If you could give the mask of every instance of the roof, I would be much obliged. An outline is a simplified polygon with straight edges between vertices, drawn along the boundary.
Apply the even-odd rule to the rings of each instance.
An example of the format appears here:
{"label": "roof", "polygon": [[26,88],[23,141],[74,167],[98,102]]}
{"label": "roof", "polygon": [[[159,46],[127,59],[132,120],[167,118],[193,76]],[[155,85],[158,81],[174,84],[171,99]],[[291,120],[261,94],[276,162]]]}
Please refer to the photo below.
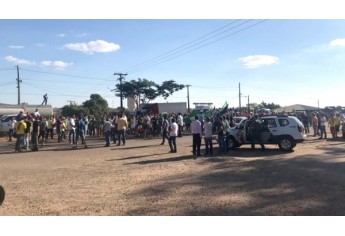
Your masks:
{"label": "roof", "polygon": [[277,113],[284,112],[288,112],[305,111],[316,111],[320,109],[317,107],[310,106],[306,105],[299,104],[295,104],[295,105],[286,106],[284,107],[278,108],[274,110]]}

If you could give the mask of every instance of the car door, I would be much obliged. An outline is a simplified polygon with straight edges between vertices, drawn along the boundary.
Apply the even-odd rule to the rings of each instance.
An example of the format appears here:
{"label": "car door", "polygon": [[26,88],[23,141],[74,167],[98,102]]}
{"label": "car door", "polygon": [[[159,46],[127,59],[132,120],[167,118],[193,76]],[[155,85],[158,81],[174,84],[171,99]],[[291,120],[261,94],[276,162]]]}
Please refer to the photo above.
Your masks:
{"label": "car door", "polygon": [[264,129],[264,131],[268,131],[273,135],[271,136],[275,136],[279,135],[279,130],[277,126],[277,123],[275,118],[262,118]]}

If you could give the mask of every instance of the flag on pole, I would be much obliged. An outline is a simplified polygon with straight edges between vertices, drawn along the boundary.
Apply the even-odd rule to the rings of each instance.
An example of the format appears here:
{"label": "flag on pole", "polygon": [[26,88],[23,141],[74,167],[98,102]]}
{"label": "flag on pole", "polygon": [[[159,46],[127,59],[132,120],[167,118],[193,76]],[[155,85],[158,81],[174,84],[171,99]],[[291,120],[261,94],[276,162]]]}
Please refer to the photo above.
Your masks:
{"label": "flag on pole", "polygon": [[219,113],[217,114],[220,116],[226,113],[228,109],[228,102],[226,101],[222,107]]}

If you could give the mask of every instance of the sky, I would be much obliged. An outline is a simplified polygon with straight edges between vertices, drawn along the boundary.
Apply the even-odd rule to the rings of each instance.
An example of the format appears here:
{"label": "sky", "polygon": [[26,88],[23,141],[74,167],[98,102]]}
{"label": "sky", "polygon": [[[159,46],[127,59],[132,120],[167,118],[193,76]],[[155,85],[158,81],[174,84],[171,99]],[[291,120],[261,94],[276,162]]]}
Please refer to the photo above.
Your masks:
{"label": "sky", "polygon": [[[149,79],[159,84],[167,80],[173,80],[180,84],[189,85],[190,105],[201,102],[213,103],[215,107],[220,107],[227,101],[231,107],[239,107],[239,92],[241,92],[241,106],[246,106],[249,98],[249,103],[274,103],[283,106],[301,104],[319,107],[344,105],[341,87],[345,86],[345,19],[272,19],[266,13],[267,19],[255,14],[253,18],[191,19],[148,19],[131,17],[120,19],[102,19],[97,17],[88,19],[72,19],[68,17],[59,19],[40,18],[33,15],[32,19],[6,18],[0,20],[0,103],[17,104],[18,100],[17,77],[17,65],[20,79],[20,101],[33,105],[42,103],[44,94],[48,93],[48,103],[55,107],[61,107],[74,102],[80,105],[94,93],[99,94],[108,101],[109,107],[120,107],[120,99],[111,91],[118,82],[116,73],[126,73],[125,80]],[[159,98],[151,102],[187,102],[187,88],[173,94],[166,100]],[[123,105],[127,106],[126,98]]]}

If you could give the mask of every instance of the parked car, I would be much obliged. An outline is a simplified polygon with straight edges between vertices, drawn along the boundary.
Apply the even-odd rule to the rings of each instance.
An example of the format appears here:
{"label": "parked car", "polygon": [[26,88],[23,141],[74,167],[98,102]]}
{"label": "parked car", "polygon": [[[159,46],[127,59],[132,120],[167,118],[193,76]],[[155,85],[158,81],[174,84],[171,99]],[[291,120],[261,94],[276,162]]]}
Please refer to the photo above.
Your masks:
{"label": "parked car", "polygon": [[8,129],[8,124],[9,122],[12,118],[13,116],[14,118],[19,114],[10,114],[8,115],[3,115],[5,116],[1,117],[0,122],[0,132],[7,132],[9,128]]}
{"label": "parked car", "polygon": [[[258,118],[266,131],[261,133],[261,139],[264,144],[277,144],[281,150],[286,151],[292,151],[297,143],[301,143],[305,140],[306,136],[303,125],[296,117],[292,116],[265,116]],[[229,149],[233,149],[242,145],[251,144],[251,136],[248,127],[248,120],[249,119],[245,120],[237,127],[230,128],[228,131],[229,135],[227,136],[229,145]]]}
{"label": "parked car", "polygon": [[245,116],[241,117],[234,117],[233,119],[236,126],[238,126],[245,120],[247,120],[247,117],[243,117]]}

